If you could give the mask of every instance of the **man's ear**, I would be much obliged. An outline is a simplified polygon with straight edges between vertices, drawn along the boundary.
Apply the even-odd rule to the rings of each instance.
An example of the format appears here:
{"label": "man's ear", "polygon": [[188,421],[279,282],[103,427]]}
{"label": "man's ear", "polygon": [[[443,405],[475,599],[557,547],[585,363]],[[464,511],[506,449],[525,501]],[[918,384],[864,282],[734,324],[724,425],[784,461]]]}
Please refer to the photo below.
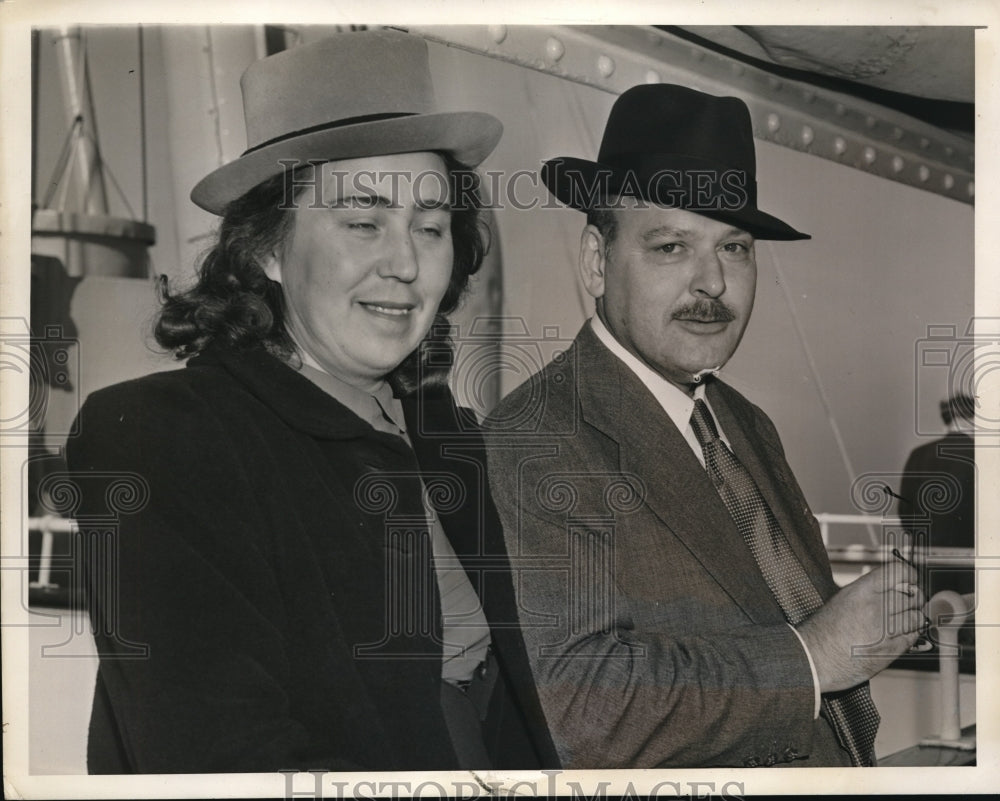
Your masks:
{"label": "man's ear", "polygon": [[260,265],[267,277],[271,280],[279,284],[282,282],[281,271],[281,261],[276,251],[271,251],[261,260]]}
{"label": "man's ear", "polygon": [[584,228],[581,238],[579,262],[579,268],[582,280],[587,291],[594,299],[603,297],[605,289],[605,274],[606,266],[605,245],[603,236],[596,226],[589,224]]}

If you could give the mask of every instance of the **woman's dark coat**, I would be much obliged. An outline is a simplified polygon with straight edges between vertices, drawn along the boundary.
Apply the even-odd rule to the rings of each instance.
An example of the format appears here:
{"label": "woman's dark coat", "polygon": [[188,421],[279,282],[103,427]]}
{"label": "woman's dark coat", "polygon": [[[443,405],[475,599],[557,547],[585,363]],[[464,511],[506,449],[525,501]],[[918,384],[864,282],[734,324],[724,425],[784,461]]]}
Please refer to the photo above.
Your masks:
{"label": "woman's dark coat", "polygon": [[398,437],[379,433],[298,373],[261,350],[240,353],[214,347],[179,370],[149,376],[93,393],[81,412],[78,435],[68,442],[68,460],[81,494],[76,509],[100,660],[87,757],[91,773],[272,771],[282,769],[373,770],[439,770],[457,767],[439,702],[441,663],[439,602],[415,474],[421,476],[450,540],[481,595],[502,672],[483,729],[495,768],[556,767],[519,633],[504,540],[488,490],[482,445],[473,415],[456,407],[447,391],[403,401],[413,451]]}

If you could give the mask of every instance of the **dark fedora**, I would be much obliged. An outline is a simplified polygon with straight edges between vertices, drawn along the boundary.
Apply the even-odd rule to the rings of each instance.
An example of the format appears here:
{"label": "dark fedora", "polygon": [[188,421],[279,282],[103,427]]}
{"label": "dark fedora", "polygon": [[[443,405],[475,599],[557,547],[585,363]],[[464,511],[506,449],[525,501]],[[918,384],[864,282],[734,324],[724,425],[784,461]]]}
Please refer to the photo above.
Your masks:
{"label": "dark fedora", "polygon": [[239,158],[213,171],[196,185],[191,194],[193,202],[212,213],[222,214],[227,205],[261,182],[286,170],[289,162],[328,161],[422,151],[446,151],[467,166],[475,167],[491,153],[502,135],[502,124],[492,115],[480,112],[443,112],[437,108],[430,72],[426,41],[419,37],[390,30],[343,33],[279,53],[249,65],[241,79],[248,148]]}
{"label": "dark fedora", "polygon": [[622,94],[612,107],[596,162],[570,157],[551,159],[542,166],[542,180],[557,199],[571,207],[582,211],[611,204],[617,197],[630,196],[660,205],[688,210],[739,227],[759,239],[796,240],[810,237],[757,208],[756,162],[750,114],[744,102],[734,97],[717,97],[674,84],[650,84],[633,87]]}

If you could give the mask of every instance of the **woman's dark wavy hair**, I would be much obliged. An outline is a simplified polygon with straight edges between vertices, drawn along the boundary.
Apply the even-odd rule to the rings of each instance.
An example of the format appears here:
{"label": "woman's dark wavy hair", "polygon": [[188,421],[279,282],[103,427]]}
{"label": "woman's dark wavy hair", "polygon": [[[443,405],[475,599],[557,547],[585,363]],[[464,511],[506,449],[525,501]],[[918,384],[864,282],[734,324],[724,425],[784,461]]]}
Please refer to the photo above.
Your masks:
{"label": "woman's dark wavy hair", "polygon": [[[286,202],[286,187],[292,185],[284,173],[266,180],[226,207],[217,234],[217,242],[202,261],[195,286],[182,292],[170,293],[165,275],[160,278],[159,290],[162,304],[153,332],[157,342],[180,360],[198,354],[216,342],[240,351],[261,346],[280,359],[293,362],[301,357],[286,330],[282,286],[266,277],[261,263],[265,256],[280,247],[292,229],[294,204]],[[481,218],[482,202],[478,173],[447,154],[441,153],[450,179],[452,212],[451,229],[454,253],[452,276],[429,332],[417,349],[386,377],[399,397],[423,389],[445,387],[454,360],[446,316],[455,310],[466,291],[470,277],[479,270],[489,246],[489,229]],[[297,199],[310,182],[297,182]]]}

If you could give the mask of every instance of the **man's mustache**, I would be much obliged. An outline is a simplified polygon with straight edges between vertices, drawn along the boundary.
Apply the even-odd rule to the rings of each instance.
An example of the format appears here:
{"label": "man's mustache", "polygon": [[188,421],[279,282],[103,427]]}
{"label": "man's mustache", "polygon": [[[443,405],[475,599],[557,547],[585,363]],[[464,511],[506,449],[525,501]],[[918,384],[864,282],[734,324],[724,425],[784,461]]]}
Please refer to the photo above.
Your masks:
{"label": "man's mustache", "polygon": [[720,300],[710,299],[696,301],[685,305],[675,310],[672,315],[672,319],[691,320],[707,323],[716,322],[730,322],[736,319],[736,314],[730,307]]}

